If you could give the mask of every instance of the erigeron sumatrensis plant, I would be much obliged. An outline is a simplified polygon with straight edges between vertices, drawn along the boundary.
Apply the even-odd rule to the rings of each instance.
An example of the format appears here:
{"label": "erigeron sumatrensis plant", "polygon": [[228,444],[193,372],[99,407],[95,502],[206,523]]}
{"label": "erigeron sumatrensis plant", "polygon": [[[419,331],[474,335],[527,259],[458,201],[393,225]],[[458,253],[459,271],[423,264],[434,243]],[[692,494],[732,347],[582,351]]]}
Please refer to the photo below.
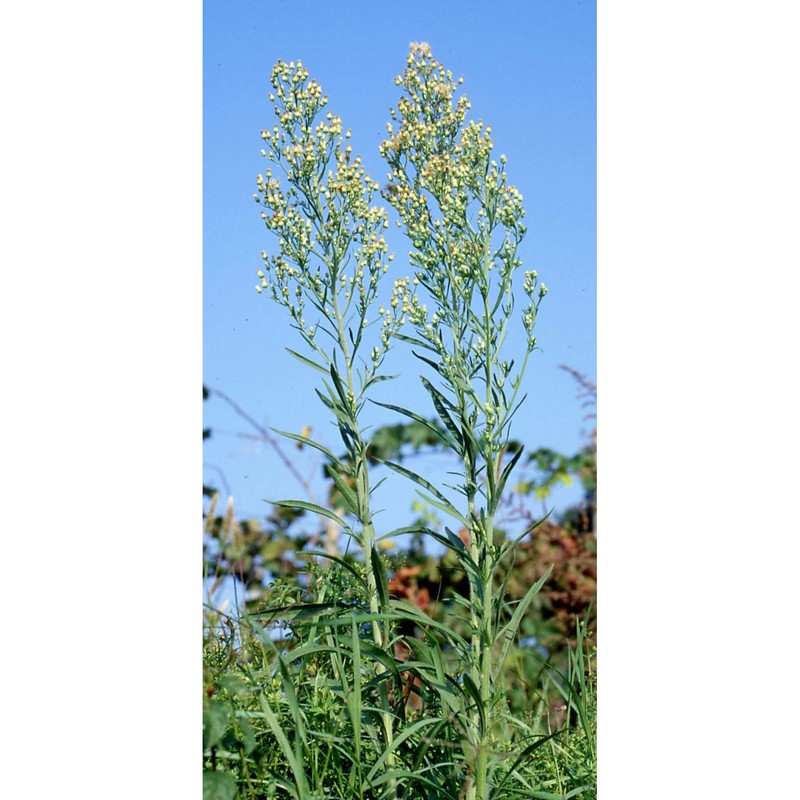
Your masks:
{"label": "erigeron sumatrensis plant", "polygon": [[[369,506],[370,491],[365,442],[359,421],[369,387],[389,377],[379,371],[393,337],[417,302],[408,290],[408,278],[393,280],[389,310],[377,315],[374,307],[393,259],[383,235],[389,223],[385,209],[371,204],[380,187],[368,177],[359,156],[353,157],[349,130],[343,133],[341,118],[324,111],[329,101],[300,61],[275,64],[271,79],[275,92],[270,94],[278,121],[272,129],[261,131],[268,148],[261,151],[283,174],[276,178],[271,168],[257,178],[258,193],[253,197],[265,208],[260,214],[268,229],[278,236],[279,254],[269,255],[263,250],[264,269],[258,271],[260,293],[267,291],[276,302],[286,308],[296,329],[311,351],[311,358],[290,349],[290,354],[322,374],[325,392],[316,392],[335,417],[350,463],[345,463],[308,437],[283,433],[323,452],[340,471],[330,473],[342,494],[346,509],[358,522],[358,527],[347,526],[347,532],[360,544],[369,566],[374,552],[375,531]],[[372,570],[366,570],[374,612],[378,611],[378,587]],[[365,343],[370,325],[381,322],[380,334]],[[331,515],[331,510],[314,506],[316,512]],[[372,343],[367,359],[361,354]],[[383,641],[376,630],[376,644]]]}
{"label": "erigeron sumatrensis plant", "polygon": [[[495,544],[494,519],[507,479],[523,452],[519,448],[504,465],[511,421],[524,398],[518,397],[528,357],[536,346],[534,327],[537,311],[546,289],[533,270],[525,272],[521,288],[527,304],[517,319],[514,279],[522,264],[517,251],[526,231],[521,193],[507,180],[505,155],[495,161],[490,126],[465,119],[471,104],[464,95],[453,101],[459,83],[432,55],[429,45],[412,43],[403,74],[395,80],[403,92],[387,126],[389,137],[379,149],[391,169],[384,195],[401,217],[399,223],[414,246],[408,257],[415,271],[414,282],[427,294],[425,306],[417,302],[408,315],[414,335],[395,332],[438,377],[438,387],[425,377],[421,379],[446,432],[443,443],[461,459],[463,484],[456,487],[465,498],[465,507],[459,508],[437,490],[432,498],[428,481],[406,469],[393,466],[427,490],[429,502],[449,514],[466,534],[463,539],[448,529],[440,541],[457,554],[469,578],[470,647],[464,658],[470,669],[462,677],[477,698],[466,731],[473,749],[467,798],[489,798],[497,785],[490,762],[491,745],[507,733],[502,694],[496,682],[505,654],[524,613],[542,583],[535,584],[504,625],[502,597],[496,597],[495,571],[512,546]],[[504,353],[509,326],[520,321],[527,340],[520,364]],[[404,415],[418,419],[418,414],[393,406]]]}
{"label": "erigeron sumatrensis plant", "polygon": [[[490,127],[465,119],[470,106],[465,96],[453,101],[459,82],[434,59],[428,44],[412,44],[405,71],[395,81],[403,90],[380,150],[391,170],[382,195],[394,208],[413,248],[409,255],[413,279],[388,276],[391,259],[384,236],[389,223],[385,208],[374,203],[381,188],[367,174],[339,117],[326,110],[328,100],[301,62],[276,63],[271,78],[277,123],[262,132],[263,154],[272,164],[256,181],[262,219],[277,239],[277,253],[264,253],[257,289],[285,308],[308,353],[288,352],[322,375],[323,390],[316,393],[335,418],[347,455],[344,460],[305,435],[284,434],[323,453],[333,466],[329,474],[341,494],[347,517],[342,520],[330,509],[303,501],[279,501],[280,505],[307,510],[334,520],[362,548],[367,614],[318,623],[301,653],[328,652],[347,703],[359,766],[365,755],[360,748],[363,715],[378,714],[384,751],[349,790],[374,791],[369,797],[451,796],[429,794],[437,770],[455,772],[467,800],[499,800],[536,741],[508,754],[508,742],[526,727],[509,717],[498,675],[524,615],[546,574],[514,609],[507,608],[495,584],[497,567],[513,550],[513,543],[495,544],[494,519],[507,481],[523,450],[517,449],[505,463],[511,420],[524,398],[519,396],[526,363],[536,344],[533,324],[546,290],[533,270],[524,273],[521,289],[526,299],[521,315],[516,313],[515,279],[522,265],[517,249],[524,236],[522,196],[507,180],[504,155],[494,160]],[[380,370],[394,340],[405,342],[434,374],[421,379],[443,428],[410,409],[377,403],[429,427],[461,461],[461,502],[455,503],[427,479],[395,463],[387,465],[422,488],[425,499],[454,519],[462,532],[423,530],[456,554],[469,580],[469,597],[459,599],[469,610],[469,635],[466,639],[389,595],[387,577],[377,550],[366,442],[360,419],[372,385],[389,377]],[[438,720],[421,716],[398,734],[404,716],[389,688],[401,686],[400,669],[437,695]],[[441,723],[462,730],[461,754],[421,769],[420,763]],[[439,636],[407,642],[413,657],[402,665],[395,663],[393,622],[406,619]],[[272,708],[264,711],[293,771],[297,797],[308,791],[299,755],[281,731]],[[372,660],[379,708],[362,709],[361,677]],[[526,337],[521,359],[506,356],[508,332],[519,323]],[[459,660],[454,674],[445,674],[440,640]],[[356,625],[366,622],[371,632],[371,646],[362,645]],[[397,763],[402,749],[412,753],[413,769]],[[287,685],[295,720],[302,721],[294,691]],[[336,599],[323,596],[315,596],[315,613]],[[284,682],[292,680],[286,662],[278,659]],[[421,530],[417,527],[390,531],[384,538]],[[353,567],[331,555],[335,569]],[[352,662],[349,674],[342,665],[345,655]]]}
{"label": "erigeron sumatrensis plant", "polygon": [[[415,307],[405,278],[394,280],[388,299],[389,310],[378,315],[375,308],[379,292],[386,292],[387,273],[392,258],[383,235],[389,223],[385,209],[372,203],[380,187],[367,175],[359,156],[353,156],[349,130],[344,132],[341,119],[326,109],[329,100],[301,62],[276,63],[271,76],[276,123],[261,133],[266,146],[262,153],[274,166],[258,177],[255,200],[263,206],[261,216],[269,230],[278,237],[278,254],[261,253],[264,263],[257,291],[265,292],[288,311],[293,325],[310,351],[310,356],[288,350],[303,363],[324,375],[318,396],[334,416],[347,455],[344,461],[307,436],[281,432],[324,453],[333,466],[329,474],[341,493],[345,509],[354,523],[341,519],[330,509],[301,501],[281,501],[277,504],[307,510],[333,519],[362,548],[374,646],[385,652],[390,649],[389,621],[375,618],[385,608],[387,579],[376,548],[366,441],[360,419],[369,388],[388,377],[379,370],[406,313]],[[393,722],[386,684],[381,684],[382,725],[386,748],[392,748]]]}

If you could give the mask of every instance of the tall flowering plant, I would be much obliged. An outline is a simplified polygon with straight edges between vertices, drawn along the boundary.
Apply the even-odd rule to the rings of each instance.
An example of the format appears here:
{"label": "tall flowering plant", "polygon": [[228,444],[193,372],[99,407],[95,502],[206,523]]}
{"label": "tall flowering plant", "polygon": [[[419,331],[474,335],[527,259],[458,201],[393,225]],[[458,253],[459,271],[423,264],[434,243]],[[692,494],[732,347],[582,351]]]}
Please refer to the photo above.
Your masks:
{"label": "tall flowering plant", "polygon": [[[453,502],[421,476],[397,465],[390,465],[425,489],[428,501],[448,514],[461,529],[461,537],[446,527],[444,536],[428,531],[458,555],[469,578],[470,647],[465,656],[471,669],[461,677],[476,699],[467,730],[474,752],[468,798],[489,798],[491,789],[489,750],[505,724],[501,695],[496,690],[497,674],[520,620],[542,582],[535,584],[503,625],[502,603],[495,590],[496,568],[513,547],[495,543],[494,517],[508,478],[523,452],[518,448],[505,464],[511,421],[524,398],[519,396],[527,359],[536,346],[534,327],[538,308],[547,291],[532,269],[523,273],[521,291],[525,304],[521,314],[514,313],[519,296],[514,282],[522,266],[518,248],[526,232],[521,193],[508,181],[505,156],[493,157],[491,127],[468,119],[469,99],[453,97],[461,81],[434,59],[428,44],[412,44],[404,72],[395,80],[402,93],[387,125],[388,136],[379,149],[391,169],[384,196],[393,206],[412,245],[409,260],[415,271],[413,282],[424,291],[426,303],[417,302],[407,315],[414,334],[395,332],[431,370],[433,380],[421,378],[444,429],[443,442],[461,459],[463,483],[454,488],[465,498],[462,505]],[[515,322],[526,334],[521,360],[507,355],[508,333]],[[416,412],[390,405],[405,416],[420,419]]]}
{"label": "tall flowering plant", "polygon": [[[283,500],[275,504],[321,514],[339,525],[363,550],[365,594],[368,598],[373,644],[383,652],[390,650],[390,622],[377,616],[387,608],[387,577],[376,547],[367,448],[361,417],[370,387],[389,377],[381,371],[382,363],[409,310],[415,307],[407,278],[394,280],[389,291],[384,287],[392,258],[383,234],[389,225],[385,208],[374,203],[380,186],[368,176],[359,156],[352,154],[351,132],[343,129],[341,118],[326,110],[329,100],[301,62],[277,62],[272,71],[270,100],[274,105],[276,124],[261,133],[265,145],[262,154],[272,164],[257,180],[255,199],[262,207],[261,216],[268,230],[277,236],[276,253],[262,252],[263,265],[256,290],[285,308],[307,351],[288,350],[294,357],[323,376],[319,398],[334,417],[347,456],[342,459],[306,435],[281,432],[286,436],[321,451],[329,460],[329,476],[337,485],[346,514],[344,519],[329,508],[299,500]],[[393,721],[386,682],[380,684],[384,741],[389,748],[393,740]],[[376,299],[385,292],[387,309],[376,312]],[[385,672],[385,666],[377,661],[378,672]],[[328,598],[322,595],[316,598],[320,604]]]}

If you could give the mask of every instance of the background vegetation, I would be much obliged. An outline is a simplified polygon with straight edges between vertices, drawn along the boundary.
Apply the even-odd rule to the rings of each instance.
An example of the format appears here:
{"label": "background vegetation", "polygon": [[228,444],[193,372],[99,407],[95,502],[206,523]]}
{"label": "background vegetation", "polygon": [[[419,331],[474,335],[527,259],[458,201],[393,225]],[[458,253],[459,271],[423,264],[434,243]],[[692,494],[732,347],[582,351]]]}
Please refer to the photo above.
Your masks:
{"label": "background vegetation", "polygon": [[[517,602],[553,566],[502,665],[511,710],[530,721],[531,730],[542,736],[557,734],[526,757],[523,765],[531,786],[529,795],[507,794],[534,797],[595,797],[596,621],[596,428],[578,453],[566,454],[538,448],[526,454],[520,476],[510,489],[501,518],[508,530],[536,526],[517,546],[513,565],[500,576],[509,602]],[[238,580],[243,607],[254,616],[239,619],[207,606],[204,616],[204,791],[207,798],[288,796],[278,776],[291,773],[291,765],[257,696],[266,684],[281,694],[280,672],[275,673],[277,648],[300,648],[307,634],[301,624],[281,630],[286,639],[279,639],[271,610],[309,601],[309,587],[324,581],[342,602],[359,602],[358,582],[354,574],[321,557],[310,559],[307,552],[325,550],[357,571],[364,568],[354,554],[342,553],[335,529],[302,510],[273,506],[263,519],[239,517],[216,486],[205,486],[204,577],[216,582],[232,576]],[[459,610],[452,598],[466,591],[465,580],[451,552],[426,548],[419,536],[400,551],[384,550],[391,594],[407,601],[437,622],[458,628]],[[298,697],[297,718],[314,733],[305,743],[304,769],[318,770],[317,784],[333,769],[348,796],[340,743],[353,733],[341,716],[346,704],[334,695]],[[409,461],[442,448],[426,427],[413,423],[380,427],[369,442],[373,458]],[[250,433],[276,449],[295,467],[312,453],[282,444],[224,393],[204,387],[204,396],[232,404]],[[557,484],[576,481],[582,486],[583,500],[556,516],[542,519],[544,502]],[[593,419],[596,388],[588,379],[564,367],[574,377],[587,419]],[[417,503],[409,512],[409,524],[440,525],[435,510]],[[341,496],[324,463],[320,468],[326,481],[328,505],[340,509]],[[421,705],[414,686],[403,684],[409,708]],[[408,797],[459,796],[460,787],[454,785],[440,795],[409,792]],[[445,752],[453,731],[442,731],[437,745]],[[291,728],[295,722],[287,705],[287,719],[272,721]],[[320,741],[332,743],[327,755],[320,747]],[[206,428],[204,439],[215,433]]]}

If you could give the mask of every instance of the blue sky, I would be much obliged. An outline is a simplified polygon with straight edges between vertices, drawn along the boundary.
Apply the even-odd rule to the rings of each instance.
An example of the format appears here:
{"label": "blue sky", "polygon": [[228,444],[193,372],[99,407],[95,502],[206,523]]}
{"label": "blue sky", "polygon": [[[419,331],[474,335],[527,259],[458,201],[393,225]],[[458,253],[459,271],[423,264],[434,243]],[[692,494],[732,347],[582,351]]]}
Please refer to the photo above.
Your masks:
{"label": "blue sky", "polygon": [[[392,81],[402,70],[410,41],[428,41],[436,58],[465,80],[462,89],[472,100],[472,115],[492,125],[497,155],[507,154],[509,179],[524,194],[529,232],[521,248],[525,269],[535,268],[550,291],[540,310],[538,339],[543,351],[533,357],[525,380],[529,395],[513,433],[529,447],[547,446],[570,454],[578,450],[591,428],[576,397],[576,383],[557,366],[563,363],[596,380],[595,4],[508,2],[503,13],[487,13],[485,3],[461,3],[458,14],[443,4],[407,3],[393,11],[386,4],[354,3],[345,10],[331,3],[240,2],[235,4],[208,2],[204,15],[203,128],[204,207],[203,212],[203,370],[205,385],[228,394],[260,424],[297,432],[309,424],[315,436],[338,451],[338,440],[314,393],[315,377],[285,353],[285,346],[299,347],[284,311],[253,291],[262,248],[274,252],[275,241],[263,226],[252,198],[257,173],[265,171],[260,130],[272,124],[269,71],[277,59],[302,61],[330,97],[330,107],[353,132],[353,144],[374,179],[384,181],[386,169],[377,151],[398,92]],[[304,497],[301,485],[290,476],[270,447],[239,435],[256,432],[217,397],[204,404],[205,423],[214,433],[203,449],[205,482],[231,491],[239,514],[260,516],[267,512],[263,498]],[[395,351],[385,366],[402,376],[390,386],[391,399],[430,412],[418,385],[419,365]],[[303,475],[317,481],[320,466],[311,453],[281,444]],[[411,487],[394,485],[382,503],[393,512],[404,513],[414,495]],[[405,274],[408,245],[397,232],[390,241],[398,274]],[[376,426],[398,421],[382,412],[368,417]],[[554,495],[554,502],[575,499],[577,489]],[[440,457],[424,466],[440,472],[448,466]]]}
{"label": "blue sky", "polygon": [[[462,89],[472,101],[472,116],[492,125],[496,154],[507,154],[509,179],[524,194],[528,232],[521,251],[525,269],[535,268],[550,291],[540,310],[537,338],[543,351],[532,358],[524,383],[529,395],[512,433],[530,448],[546,446],[571,454],[579,449],[591,428],[576,397],[577,384],[557,366],[563,363],[596,380],[596,130],[596,10],[593,2],[510,2],[489,14],[485,2],[461,2],[457,15],[447,4],[409,2],[392,9],[386,4],[361,2],[346,7],[324,2],[206,2],[204,16],[204,109],[203,113],[204,383],[229,395],[261,425],[297,432],[309,424],[315,437],[339,452],[338,439],[313,391],[317,378],[285,353],[285,346],[300,347],[284,311],[254,291],[261,250],[275,252],[275,241],[262,224],[253,196],[256,175],[266,168],[259,131],[273,122],[268,73],[277,59],[301,60],[331,99],[329,107],[353,133],[353,145],[375,180],[385,181],[386,168],[377,151],[398,92],[392,79],[402,71],[410,41],[428,41],[437,60],[465,79]],[[301,485],[290,476],[270,447],[241,435],[256,432],[217,397],[204,404],[205,424],[214,432],[204,449],[204,481],[233,494],[239,515],[262,516],[267,510],[263,498],[304,497]],[[395,350],[385,364],[389,372],[401,373],[380,398],[433,413],[418,385],[419,364]],[[379,503],[393,513],[406,514],[414,493],[411,487],[394,482]],[[303,474],[318,483],[319,464],[308,451],[298,452],[290,442],[281,444]],[[410,246],[397,231],[389,236],[398,276],[408,272],[405,256]],[[578,497],[577,488],[554,494],[553,502],[565,503]],[[398,422],[386,411],[368,416],[374,425]],[[441,475],[448,462],[430,458],[424,468]]]}

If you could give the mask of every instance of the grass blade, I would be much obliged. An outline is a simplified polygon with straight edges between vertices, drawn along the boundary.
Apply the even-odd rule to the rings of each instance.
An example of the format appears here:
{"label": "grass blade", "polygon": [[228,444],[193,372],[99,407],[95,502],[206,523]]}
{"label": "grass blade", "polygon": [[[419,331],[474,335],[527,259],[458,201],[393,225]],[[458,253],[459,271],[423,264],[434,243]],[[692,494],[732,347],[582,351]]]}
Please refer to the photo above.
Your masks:
{"label": "grass blade", "polygon": [[298,761],[285,733],[263,693],[259,693],[258,697],[265,717],[291,770],[294,780],[294,787],[286,787],[297,800],[302,800],[310,795],[307,783],[303,764]]}

